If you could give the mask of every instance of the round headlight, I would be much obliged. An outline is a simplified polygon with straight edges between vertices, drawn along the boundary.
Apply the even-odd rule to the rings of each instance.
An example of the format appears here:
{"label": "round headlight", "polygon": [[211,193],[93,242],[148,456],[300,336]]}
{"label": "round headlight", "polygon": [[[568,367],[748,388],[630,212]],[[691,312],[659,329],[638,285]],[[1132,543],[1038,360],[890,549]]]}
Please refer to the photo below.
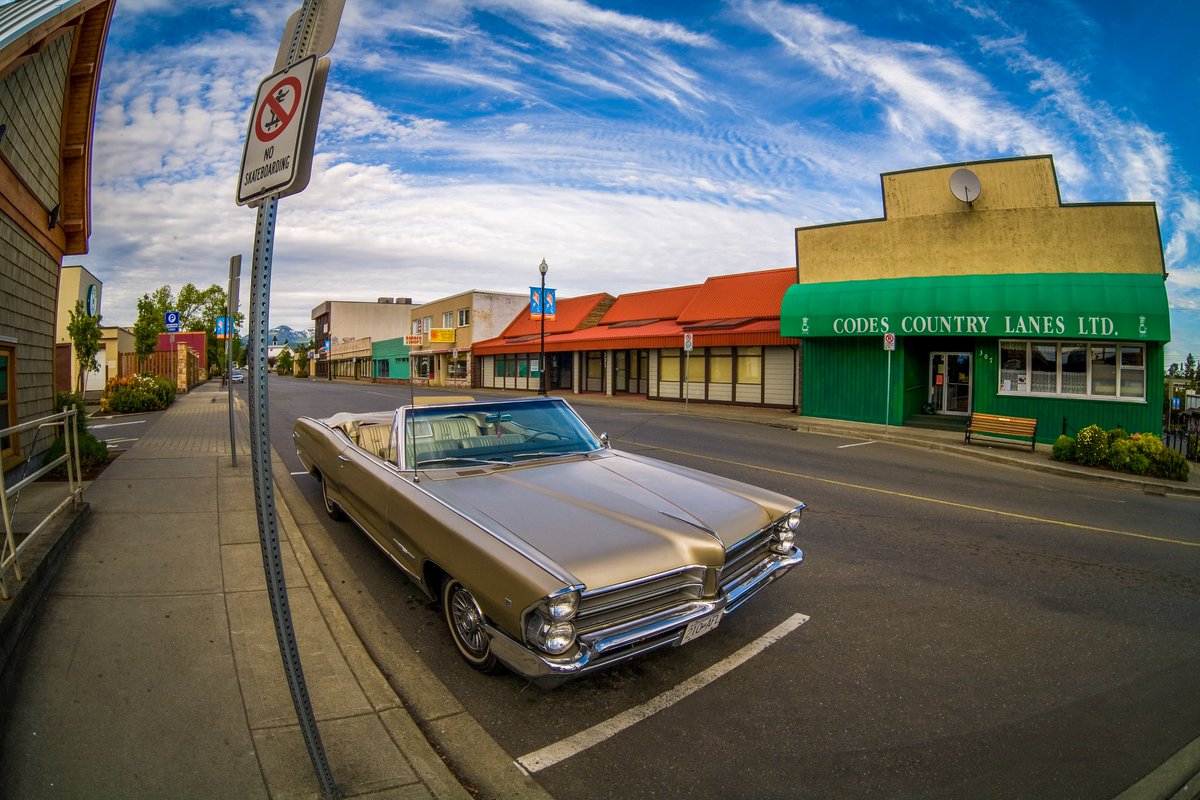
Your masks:
{"label": "round headlight", "polygon": [[575,642],[576,631],[574,625],[569,622],[557,622],[551,624],[544,629],[542,647],[549,654],[558,655],[567,651]]}
{"label": "round headlight", "polygon": [[795,540],[795,531],[785,526],[776,531],[771,547],[774,552],[781,554],[789,554],[793,548]]}
{"label": "round headlight", "polygon": [[579,601],[579,594],[573,591],[558,595],[549,599],[545,606],[547,614],[551,620],[556,622],[569,620],[574,617],[578,609]]}

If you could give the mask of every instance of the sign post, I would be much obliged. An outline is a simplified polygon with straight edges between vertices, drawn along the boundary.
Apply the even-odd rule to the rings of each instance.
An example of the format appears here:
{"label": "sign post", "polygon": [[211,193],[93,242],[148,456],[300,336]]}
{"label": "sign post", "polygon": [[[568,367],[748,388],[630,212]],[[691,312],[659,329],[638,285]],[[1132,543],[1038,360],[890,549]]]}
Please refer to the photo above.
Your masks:
{"label": "sign post", "polygon": [[267,343],[273,244],[279,197],[303,191],[308,181],[320,107],[329,60],[322,57],[333,44],[344,0],[304,0],[300,9],[289,19],[277,59],[278,70],[260,84],[251,112],[236,193],[237,205],[257,205],[251,280],[247,356],[249,375],[250,444],[256,509],[266,582],[282,663],[302,736],[323,795],[331,800],[339,795],[320,735],[304,675],[291,615],[281,555],[270,454],[267,384]]}
{"label": "sign post", "polygon": [[237,467],[234,400],[234,394],[232,376],[232,363],[233,339],[236,332],[236,315],[239,302],[241,262],[241,254],[230,257],[227,299],[227,312],[225,332],[226,338],[226,377],[228,384],[228,406],[230,433],[231,459],[232,466]]}
{"label": "sign post", "polygon": [[692,333],[685,333],[683,346],[684,352],[684,362],[683,366],[684,372],[683,378],[685,409],[685,414],[688,408],[688,402],[690,394],[690,379],[689,360],[694,341]]}
{"label": "sign post", "polygon": [[889,332],[884,335],[883,340],[884,348],[887,353],[887,375],[885,387],[885,432],[887,432],[890,421],[891,374],[892,354],[896,348],[896,338],[895,334]]}

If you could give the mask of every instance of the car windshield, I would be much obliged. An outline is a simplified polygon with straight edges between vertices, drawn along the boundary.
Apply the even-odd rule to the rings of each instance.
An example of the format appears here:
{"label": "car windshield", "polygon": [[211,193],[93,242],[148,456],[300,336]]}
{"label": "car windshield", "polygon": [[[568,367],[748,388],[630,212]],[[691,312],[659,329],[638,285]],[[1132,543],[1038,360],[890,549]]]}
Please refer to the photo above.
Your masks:
{"label": "car windshield", "polygon": [[602,446],[583,422],[563,400],[556,398],[539,398],[440,406],[405,408],[401,417],[401,433],[407,466],[428,467],[459,466],[467,464],[505,464],[591,452]]}

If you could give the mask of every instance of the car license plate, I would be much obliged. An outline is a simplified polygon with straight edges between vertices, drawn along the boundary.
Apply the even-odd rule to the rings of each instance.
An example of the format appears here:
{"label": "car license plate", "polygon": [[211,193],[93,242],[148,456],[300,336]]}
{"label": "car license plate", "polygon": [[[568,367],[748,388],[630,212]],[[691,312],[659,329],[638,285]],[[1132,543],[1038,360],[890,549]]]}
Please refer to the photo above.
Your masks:
{"label": "car license plate", "polygon": [[720,611],[709,616],[697,619],[688,623],[683,636],[680,641],[680,645],[685,644],[702,635],[711,631],[717,627],[721,620],[722,614]]}

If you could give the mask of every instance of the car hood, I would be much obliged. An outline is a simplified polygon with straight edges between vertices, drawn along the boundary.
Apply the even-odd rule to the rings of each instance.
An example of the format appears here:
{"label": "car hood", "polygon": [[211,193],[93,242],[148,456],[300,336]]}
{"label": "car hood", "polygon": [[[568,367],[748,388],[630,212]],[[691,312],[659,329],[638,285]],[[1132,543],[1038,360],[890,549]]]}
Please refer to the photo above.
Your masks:
{"label": "car hood", "polygon": [[718,482],[705,481],[699,474],[686,474],[648,460],[609,452],[580,459],[558,460],[451,479],[422,482],[422,487],[497,535],[517,537],[549,558],[589,589],[613,585],[688,565],[722,566],[726,548],[767,525],[772,517],[764,506]]}

